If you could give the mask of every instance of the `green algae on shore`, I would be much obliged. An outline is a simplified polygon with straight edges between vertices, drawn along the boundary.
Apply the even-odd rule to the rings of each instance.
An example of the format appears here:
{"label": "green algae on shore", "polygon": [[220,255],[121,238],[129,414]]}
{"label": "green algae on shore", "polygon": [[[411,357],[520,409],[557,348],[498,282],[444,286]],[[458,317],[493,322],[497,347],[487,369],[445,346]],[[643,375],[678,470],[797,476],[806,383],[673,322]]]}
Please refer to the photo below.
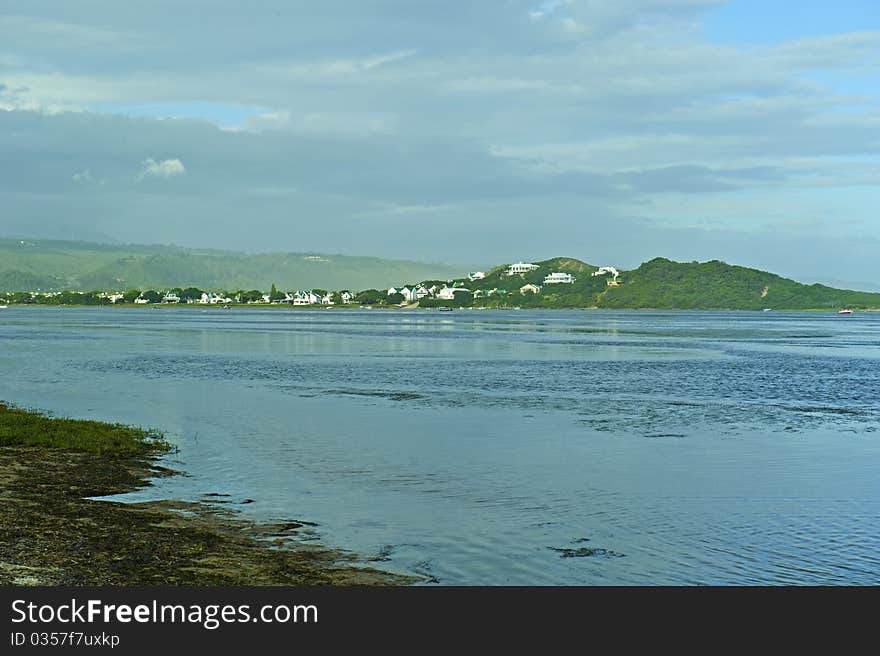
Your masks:
{"label": "green algae on shore", "polygon": [[124,425],[47,417],[43,414],[0,404],[0,585],[394,585],[414,582],[410,578],[355,565],[355,555],[296,542],[297,522],[274,525],[251,522],[211,504],[167,502],[129,504],[90,498],[122,493],[150,485],[150,478],[175,474],[157,465],[157,457],[172,448],[158,433]]}
{"label": "green algae on shore", "polygon": [[0,401],[0,446],[26,446],[59,449],[97,454],[108,454],[128,456],[141,455],[159,455],[174,449],[158,432],[120,424],[113,424],[89,420],[58,418],[5,404]]}

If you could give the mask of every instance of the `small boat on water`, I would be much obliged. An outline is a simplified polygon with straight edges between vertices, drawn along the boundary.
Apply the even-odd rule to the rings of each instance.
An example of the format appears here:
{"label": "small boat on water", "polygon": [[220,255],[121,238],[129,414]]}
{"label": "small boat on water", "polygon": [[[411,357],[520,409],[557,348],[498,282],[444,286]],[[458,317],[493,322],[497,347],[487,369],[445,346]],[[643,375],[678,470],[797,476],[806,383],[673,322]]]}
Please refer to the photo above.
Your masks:
{"label": "small boat on water", "polygon": [[0,305],[0,309],[6,309],[9,307],[6,305]]}
{"label": "small boat on water", "polygon": [[765,308],[764,307],[763,312],[768,312],[772,311],[772,308]]}
{"label": "small boat on water", "polygon": [[440,311],[446,311],[448,312],[453,311],[453,308],[444,306],[437,309]]}
{"label": "small boat on water", "polygon": [[837,312],[838,315],[852,315],[853,311],[849,309],[842,309]]}

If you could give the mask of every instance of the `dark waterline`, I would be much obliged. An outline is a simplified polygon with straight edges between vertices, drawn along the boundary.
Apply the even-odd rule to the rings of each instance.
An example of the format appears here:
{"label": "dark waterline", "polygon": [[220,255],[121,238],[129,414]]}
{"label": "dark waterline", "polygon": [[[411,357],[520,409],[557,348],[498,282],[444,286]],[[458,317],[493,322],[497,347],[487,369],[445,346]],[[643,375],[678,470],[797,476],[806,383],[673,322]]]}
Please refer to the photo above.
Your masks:
{"label": "dark waterline", "polygon": [[434,576],[441,583],[489,584],[680,583],[880,583],[880,484],[880,314],[654,312],[466,312],[306,311],[183,309],[172,312],[109,308],[10,308],[0,312],[0,399],[76,416],[141,424],[164,429],[181,450],[172,463],[191,475],[163,480],[135,498],[199,499],[216,492],[255,518],[314,520],[314,538],[378,559],[391,569]]}

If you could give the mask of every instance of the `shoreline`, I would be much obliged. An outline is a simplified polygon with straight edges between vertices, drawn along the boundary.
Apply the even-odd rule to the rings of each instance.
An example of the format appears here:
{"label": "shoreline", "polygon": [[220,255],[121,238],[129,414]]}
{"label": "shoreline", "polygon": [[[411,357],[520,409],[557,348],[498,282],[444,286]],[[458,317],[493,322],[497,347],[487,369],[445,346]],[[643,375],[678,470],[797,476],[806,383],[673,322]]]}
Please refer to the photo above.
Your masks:
{"label": "shoreline", "polygon": [[[224,307],[214,304],[143,304],[119,303],[103,305],[81,304],[8,304],[6,309],[19,308],[85,308],[108,309],[146,309],[181,310],[188,309],[219,310],[264,309],[276,311],[299,311],[332,310],[354,311],[360,310],[401,311],[438,311],[442,306],[431,307],[403,306],[318,305],[298,306],[275,304],[234,304]],[[764,309],[706,308],[669,308],[647,307],[634,308],[586,307],[501,307],[476,306],[472,307],[454,307],[454,311],[565,311],[628,312],[716,312],[765,313]],[[821,308],[803,308],[799,309],[773,308],[771,313],[822,313],[837,314],[837,309]],[[880,308],[863,308],[853,311],[853,314],[872,313],[880,312]]]}
{"label": "shoreline", "polygon": [[353,554],[296,540],[299,529],[308,528],[302,521],[259,523],[242,518],[237,512],[211,503],[167,501],[130,503],[91,498],[110,496],[150,486],[155,478],[180,474],[161,465],[160,456],[172,448],[155,433],[135,428],[82,420],[58,419],[0,404],[0,585],[229,585],[403,585],[417,582],[417,578],[357,565],[361,560]]}

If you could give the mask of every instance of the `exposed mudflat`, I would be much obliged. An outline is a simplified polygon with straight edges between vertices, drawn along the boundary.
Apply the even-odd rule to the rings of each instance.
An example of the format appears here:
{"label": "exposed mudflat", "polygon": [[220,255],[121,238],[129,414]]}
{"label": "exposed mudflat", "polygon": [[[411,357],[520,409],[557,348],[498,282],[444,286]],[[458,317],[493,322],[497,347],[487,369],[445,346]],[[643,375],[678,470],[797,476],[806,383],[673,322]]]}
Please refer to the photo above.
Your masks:
{"label": "exposed mudflat", "polygon": [[259,524],[241,519],[235,513],[214,504],[162,502],[128,504],[87,498],[125,492],[147,485],[151,477],[174,474],[157,466],[153,457],[87,453],[30,446],[0,446],[0,584],[35,585],[390,585],[412,583],[410,578],[354,565],[355,557],[344,552],[298,543],[296,539],[301,523]]}

